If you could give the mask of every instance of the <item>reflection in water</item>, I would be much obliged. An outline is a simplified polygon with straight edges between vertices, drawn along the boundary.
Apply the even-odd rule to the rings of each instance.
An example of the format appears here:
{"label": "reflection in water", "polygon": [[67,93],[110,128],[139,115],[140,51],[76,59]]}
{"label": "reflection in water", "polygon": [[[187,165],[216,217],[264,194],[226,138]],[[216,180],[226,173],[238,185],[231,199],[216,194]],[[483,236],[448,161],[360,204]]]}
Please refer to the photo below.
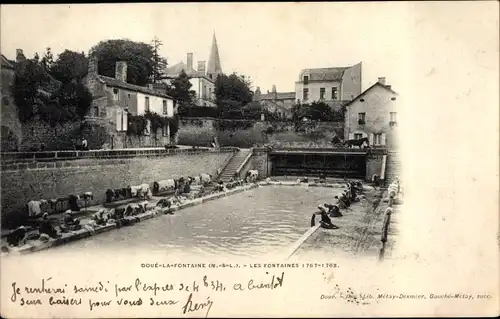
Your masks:
{"label": "reflection in water", "polygon": [[181,210],[172,215],[163,215],[131,226],[108,232],[49,250],[54,252],[105,249],[118,250],[122,249],[183,254],[201,253],[206,254],[228,254],[243,256],[251,256],[282,252],[308,230],[311,214],[319,203],[332,202],[336,189],[320,188],[313,189],[290,187],[272,187],[266,186],[233,195]]}

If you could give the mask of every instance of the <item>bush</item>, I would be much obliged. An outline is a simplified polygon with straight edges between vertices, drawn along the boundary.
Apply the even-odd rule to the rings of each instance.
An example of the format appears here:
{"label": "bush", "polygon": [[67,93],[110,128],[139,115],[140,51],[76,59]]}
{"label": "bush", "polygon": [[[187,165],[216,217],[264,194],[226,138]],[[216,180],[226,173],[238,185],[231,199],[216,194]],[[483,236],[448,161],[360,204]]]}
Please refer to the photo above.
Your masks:
{"label": "bush", "polygon": [[220,131],[231,131],[244,130],[249,129],[253,127],[253,121],[247,120],[237,120],[225,119],[221,119],[214,122],[214,126]]}

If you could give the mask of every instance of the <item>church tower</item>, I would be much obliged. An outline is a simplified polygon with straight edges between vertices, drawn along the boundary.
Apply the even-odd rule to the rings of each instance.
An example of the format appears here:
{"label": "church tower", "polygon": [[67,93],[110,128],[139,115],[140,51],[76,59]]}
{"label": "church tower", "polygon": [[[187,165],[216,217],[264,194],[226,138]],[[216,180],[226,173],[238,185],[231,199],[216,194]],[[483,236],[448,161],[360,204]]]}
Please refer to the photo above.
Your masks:
{"label": "church tower", "polygon": [[215,81],[218,75],[223,73],[222,70],[221,65],[218,48],[216,37],[214,31],[212,44],[211,51],[207,67],[207,74],[211,79]]}

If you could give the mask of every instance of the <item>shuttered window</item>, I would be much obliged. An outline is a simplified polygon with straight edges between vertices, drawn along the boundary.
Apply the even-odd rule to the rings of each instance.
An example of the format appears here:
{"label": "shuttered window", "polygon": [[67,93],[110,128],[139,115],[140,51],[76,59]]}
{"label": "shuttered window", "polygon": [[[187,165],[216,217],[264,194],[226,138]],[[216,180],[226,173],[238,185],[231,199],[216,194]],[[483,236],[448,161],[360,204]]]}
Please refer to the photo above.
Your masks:
{"label": "shuttered window", "polygon": [[122,112],[121,110],[117,110],[115,111],[116,117],[116,130],[118,131],[122,131]]}
{"label": "shuttered window", "polygon": [[123,131],[127,131],[128,129],[128,113],[127,111],[123,111],[122,114],[123,114],[122,119],[122,129]]}

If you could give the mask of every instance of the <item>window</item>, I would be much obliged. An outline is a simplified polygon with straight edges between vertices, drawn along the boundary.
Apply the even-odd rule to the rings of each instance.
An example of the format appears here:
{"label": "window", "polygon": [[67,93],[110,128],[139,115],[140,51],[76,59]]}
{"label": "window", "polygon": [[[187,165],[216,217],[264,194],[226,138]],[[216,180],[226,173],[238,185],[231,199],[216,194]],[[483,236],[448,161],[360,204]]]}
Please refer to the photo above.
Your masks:
{"label": "window", "polygon": [[380,133],[375,133],[374,136],[374,145],[382,145],[382,134]]}
{"label": "window", "polygon": [[308,94],[309,90],[308,88],[304,88],[303,91],[303,100],[306,101],[308,100]]}
{"label": "window", "polygon": [[99,117],[99,108],[100,107],[96,106],[94,108],[94,115],[95,117]]}
{"label": "window", "polygon": [[115,88],[113,88],[113,100],[115,101],[119,101],[119,89]]}
{"label": "window", "polygon": [[149,97],[145,97],[145,112],[149,112],[150,110],[150,104]]}
{"label": "window", "polygon": [[396,112],[390,112],[390,123],[389,121],[390,126],[395,126],[397,123],[397,116]]}
{"label": "window", "polygon": [[168,114],[167,101],[165,100],[163,100],[163,114],[166,115]]}
{"label": "window", "polygon": [[2,99],[3,104],[7,106],[11,103],[10,102],[9,98],[4,96]]}
{"label": "window", "polygon": [[361,102],[365,102],[365,100],[363,99],[358,100]]}
{"label": "window", "polygon": [[332,100],[336,100],[337,98],[337,89],[336,87],[332,87]]}
{"label": "window", "polygon": [[304,77],[303,75],[303,81],[304,85],[307,85],[309,81],[309,76],[305,75]]}
{"label": "window", "polygon": [[358,124],[362,125],[366,123],[365,122],[366,113],[358,113]]}
{"label": "window", "polygon": [[211,99],[212,99],[212,88],[209,88],[209,93],[208,98]]}
{"label": "window", "polygon": [[395,122],[397,121],[396,118],[396,112],[390,112],[390,120],[391,122]]}
{"label": "window", "polygon": [[320,100],[324,100],[325,98],[325,88],[320,88]]}
{"label": "window", "polygon": [[354,135],[354,139],[357,140],[361,139],[363,136],[363,134],[359,133],[355,133]]}
{"label": "window", "polygon": [[131,98],[131,94],[128,94],[128,98],[130,99]]}
{"label": "window", "polygon": [[205,99],[207,96],[207,86],[205,85],[203,85],[202,93],[202,97]]}

